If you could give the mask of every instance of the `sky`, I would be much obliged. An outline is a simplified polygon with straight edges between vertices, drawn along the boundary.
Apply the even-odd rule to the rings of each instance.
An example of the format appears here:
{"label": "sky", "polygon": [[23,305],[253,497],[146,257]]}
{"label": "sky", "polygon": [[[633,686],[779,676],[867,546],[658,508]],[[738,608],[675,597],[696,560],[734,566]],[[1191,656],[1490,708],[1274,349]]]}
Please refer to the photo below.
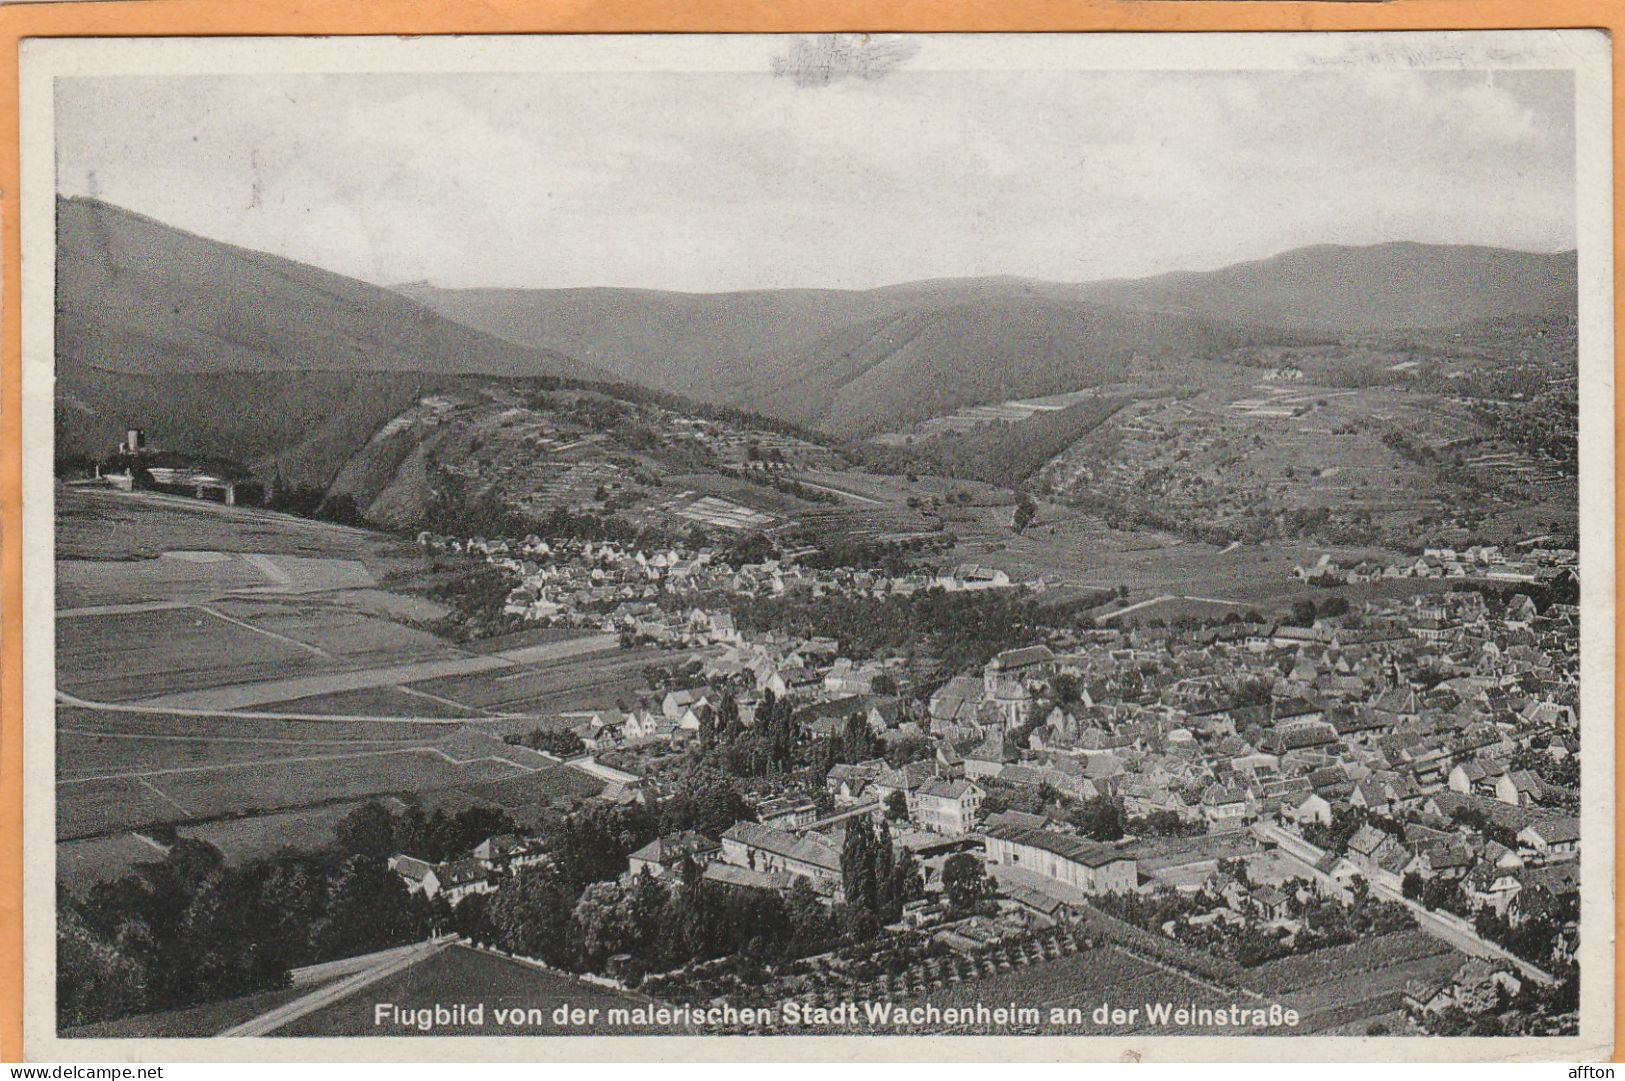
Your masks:
{"label": "sky", "polygon": [[861,288],[934,277],[1009,274],[1069,282],[1213,268],[1315,243],[1364,244],[1395,240],[1480,244],[1546,251],[1575,247],[1573,75],[1561,71],[1421,71],[1390,66],[1304,71],[943,70],[930,64],[930,47],[901,41],[869,67],[806,64],[777,45],[758,70],[69,77],[56,81],[58,193],[94,196],[204,236],[278,254],[375,283],[514,287],[625,286],[696,291],[791,287]]}

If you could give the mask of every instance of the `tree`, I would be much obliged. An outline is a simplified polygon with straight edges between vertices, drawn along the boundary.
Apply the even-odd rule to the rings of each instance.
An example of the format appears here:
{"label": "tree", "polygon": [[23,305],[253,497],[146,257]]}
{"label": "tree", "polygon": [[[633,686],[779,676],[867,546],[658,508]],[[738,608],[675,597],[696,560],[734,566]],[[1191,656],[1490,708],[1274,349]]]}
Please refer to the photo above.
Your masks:
{"label": "tree", "polygon": [[517,740],[523,745],[562,758],[572,758],[584,752],[585,746],[580,737],[568,729],[560,727],[543,727],[532,730]]}
{"label": "tree", "polygon": [[895,855],[890,828],[886,820],[882,818],[875,828],[875,839],[873,858],[875,888],[873,911],[881,924],[893,923],[900,917],[902,901],[897,895]]}
{"label": "tree", "polygon": [[924,892],[923,876],[916,858],[911,850],[905,847],[900,852],[894,864],[892,894],[900,916],[902,906],[923,896]]}
{"label": "tree", "polygon": [[993,893],[993,884],[979,859],[971,853],[961,852],[950,857],[944,865],[942,873],[943,890],[951,912],[961,914],[971,911],[978,903]]}
{"label": "tree", "polygon": [[521,872],[516,879],[494,895],[488,906],[487,919],[495,944],[513,953],[539,959],[558,968],[575,971],[581,964],[581,932],[573,913],[574,899],[565,883],[549,869],[531,868]]}
{"label": "tree", "polygon": [[335,845],[342,854],[361,856],[383,861],[401,850],[396,846],[395,819],[383,805],[375,800],[369,800],[349,813],[334,826]]}
{"label": "tree", "polygon": [[807,878],[797,876],[785,896],[784,905],[787,923],[792,932],[787,952],[791,956],[804,956],[822,947],[835,933],[830,911]]}
{"label": "tree", "polygon": [[884,696],[896,696],[899,692],[899,686],[896,678],[892,673],[883,671],[876,675],[871,682],[871,690],[875,695]]}
{"label": "tree", "polygon": [[878,890],[876,879],[876,839],[868,815],[860,815],[848,820],[840,862],[845,903],[850,912],[872,914],[876,913]]}
{"label": "tree", "polygon": [[673,794],[660,803],[658,832],[662,835],[693,829],[716,839],[738,821],[755,821],[755,812],[728,776],[714,769],[700,768],[689,774]]}
{"label": "tree", "polygon": [[146,975],[140,963],[91,931],[72,905],[59,905],[56,933],[57,1020],[60,1028],[118,1018],[139,1012],[147,1005]]}
{"label": "tree", "polygon": [[1037,517],[1037,509],[1030,496],[1025,493],[1021,493],[1018,498],[1013,517],[1013,525],[1016,533],[1022,535]]}
{"label": "tree", "polygon": [[899,821],[907,818],[908,813],[906,797],[903,791],[899,789],[894,789],[887,796],[885,802],[885,810],[889,819]]}
{"label": "tree", "polygon": [[1293,604],[1291,611],[1292,624],[1296,626],[1309,626],[1314,623],[1316,616],[1316,607],[1314,601],[1309,599],[1301,599]]}
{"label": "tree", "polygon": [[636,943],[639,931],[628,922],[627,890],[612,880],[589,883],[576,903],[574,911],[575,921],[580,928],[583,959],[589,968],[600,969],[610,956],[629,951]]}
{"label": "tree", "polygon": [[1097,797],[1083,802],[1072,811],[1070,818],[1077,827],[1094,840],[1106,842],[1120,840],[1124,835],[1125,816],[1121,802],[1107,797]]}
{"label": "tree", "polygon": [[384,864],[363,856],[349,856],[332,876],[328,892],[330,900],[323,920],[312,936],[323,956],[333,957],[352,956],[423,938],[429,930],[427,903],[420,896],[411,896],[399,877]]}
{"label": "tree", "polygon": [[706,887],[701,866],[691,858],[685,856],[678,868],[678,884],[671,892],[662,921],[662,937],[670,962],[681,963],[714,956],[713,946],[719,930],[710,894]]}
{"label": "tree", "polygon": [[853,763],[862,762],[878,757],[880,749],[878,738],[864,715],[860,713],[853,713],[846,719],[837,750],[837,758],[838,762]]}

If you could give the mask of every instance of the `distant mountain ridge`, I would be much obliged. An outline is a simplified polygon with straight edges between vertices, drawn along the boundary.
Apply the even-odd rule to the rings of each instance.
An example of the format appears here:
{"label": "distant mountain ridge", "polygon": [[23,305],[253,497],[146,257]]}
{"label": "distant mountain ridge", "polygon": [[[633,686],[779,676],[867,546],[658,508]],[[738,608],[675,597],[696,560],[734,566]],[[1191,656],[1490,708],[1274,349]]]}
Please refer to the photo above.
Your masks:
{"label": "distant mountain ridge", "polygon": [[117,371],[194,374],[225,371],[398,371],[508,375],[556,374],[603,378],[603,373],[555,350],[529,347],[494,338],[431,311],[399,293],[279,257],[199,237],[107,203],[85,198],[57,199],[57,361]]}
{"label": "distant mountain ridge", "polygon": [[1573,309],[1577,292],[1577,253],[1573,251],[1546,254],[1477,246],[1428,245],[1411,242],[1394,242],[1363,247],[1316,245],[1213,271],[1167,274],[1143,279],[1107,281],[1078,287],[1081,295],[1098,302],[1189,314],[1218,315],[1239,321],[1344,334],[1447,326],[1509,315],[1543,316]]}
{"label": "distant mountain ridge", "polygon": [[[1395,243],[1363,247],[1315,246],[1212,271],[1074,284],[1010,277],[934,279],[865,290],[784,289],[703,294],[637,289],[439,289],[420,284],[389,289],[256,251],[212,241],[93,199],[58,199],[57,337],[59,441],[76,453],[104,451],[127,423],[149,427],[157,441],[259,463],[321,484],[330,483],[356,448],[419,393],[460,375],[561,376],[632,383],[759,411],[847,436],[894,430],[971,405],[1141,379],[1179,382],[1182,373],[1259,348],[1317,345],[1347,337],[1478,325],[1487,320],[1572,319],[1576,304],[1576,253],[1542,254],[1491,248]],[[254,412],[246,424],[232,410]]]}
{"label": "distant mountain ridge", "polygon": [[620,378],[711,400],[725,401],[841,432],[855,433],[903,424],[968,404],[1068,390],[1129,376],[1135,357],[1208,356],[1247,346],[1304,344],[1346,336],[1443,327],[1506,316],[1544,317],[1573,312],[1578,288],[1575,252],[1544,254],[1492,248],[1398,242],[1364,247],[1319,245],[1217,270],[1075,284],[1006,277],[926,280],[862,291],[802,290],[693,294],[630,289],[505,290],[404,287],[406,294],[450,318],[519,344],[552,345],[616,372]]}
{"label": "distant mountain ridge", "polygon": [[285,259],[202,238],[112,205],[89,199],[57,199],[56,324],[57,454],[97,456],[110,452],[125,426],[146,427],[154,444],[227,457],[300,483],[325,485],[359,444],[445,374],[558,375],[603,379],[607,374],[555,351],[516,345],[447,319],[393,291]]}

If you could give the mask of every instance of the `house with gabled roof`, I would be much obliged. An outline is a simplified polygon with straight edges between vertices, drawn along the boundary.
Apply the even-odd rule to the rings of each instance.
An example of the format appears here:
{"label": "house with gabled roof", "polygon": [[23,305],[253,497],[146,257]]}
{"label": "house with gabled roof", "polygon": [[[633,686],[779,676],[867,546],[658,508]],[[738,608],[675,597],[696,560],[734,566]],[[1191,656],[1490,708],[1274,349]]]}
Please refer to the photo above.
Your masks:
{"label": "house with gabled roof", "polygon": [[996,732],[988,735],[979,745],[964,756],[963,763],[963,772],[965,777],[971,779],[997,777],[1006,765],[1018,761],[1018,756],[1006,748],[1004,736]]}
{"label": "house with gabled roof", "polygon": [[816,833],[791,833],[758,823],[744,821],[733,824],[721,837],[722,858],[733,865],[767,873],[778,872],[807,879],[824,891],[839,897],[842,879],[839,850],[827,839]]}
{"label": "house with gabled roof", "polygon": [[1580,837],[1579,820],[1574,816],[1560,815],[1541,818],[1531,822],[1517,834],[1521,854],[1537,863],[1574,858],[1578,855]]}
{"label": "house with gabled roof", "polygon": [[974,828],[986,791],[973,781],[966,779],[951,780],[933,779],[917,789],[911,819],[923,829],[931,832],[956,836],[968,833]]}
{"label": "house with gabled roof", "polygon": [[469,857],[438,864],[433,864],[402,854],[390,857],[389,868],[397,874],[412,894],[421,894],[428,900],[442,899],[454,907],[471,894],[493,892],[496,887],[491,881],[491,871],[478,860]]}
{"label": "house with gabled roof", "polygon": [[1201,810],[1210,832],[1221,832],[1243,828],[1247,822],[1249,811],[1245,793],[1241,788],[1213,783],[1203,791],[1200,802]]}

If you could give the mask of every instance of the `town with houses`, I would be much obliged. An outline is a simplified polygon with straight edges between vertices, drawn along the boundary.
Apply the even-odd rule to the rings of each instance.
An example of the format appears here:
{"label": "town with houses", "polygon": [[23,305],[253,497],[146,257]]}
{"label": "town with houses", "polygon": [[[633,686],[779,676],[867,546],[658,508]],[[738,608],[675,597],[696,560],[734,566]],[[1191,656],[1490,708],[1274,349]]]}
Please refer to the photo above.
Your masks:
{"label": "town with houses", "polygon": [[[1509,555],[1496,548],[1430,549],[1410,562],[1342,567],[1326,557],[1298,573],[1320,583],[1408,577],[1473,580],[1486,589],[1449,584],[1399,601],[1330,606],[1308,618],[1051,630],[1042,640],[1007,641],[981,666],[929,678],[905,655],[855,650],[838,638],[753,629],[735,613],[742,601],[1026,592],[1005,574],[966,564],[939,573],[807,568],[792,557],[733,563],[718,549],[641,550],[609,542],[460,538],[420,533],[420,547],[498,566],[513,584],[501,607],[510,623],[597,631],[692,656],[661,690],[558,718],[557,752],[608,780],[597,799],[655,805],[671,794],[671,767],[788,719],[791,740],[833,748],[827,769],[795,757],[781,769],[739,771],[739,820],[659,835],[628,853],[619,883],[676,885],[693,876],[732,891],[812,895],[827,908],[855,906],[852,832],[886,839],[886,866],[912,868],[880,934],[908,932],[971,955],[1009,938],[1055,951],[1103,936],[1166,963],[1220,972],[1406,928],[1449,959],[1393,990],[1409,1032],[1498,1032],[1510,1002],[1541,1004],[1520,1016],[1555,1033],[1572,1020],[1578,939],[1578,619],[1573,545],[1542,537]],[[399,852],[388,863],[413,891],[451,903],[512,888],[525,868],[550,861],[546,838],[507,834],[439,865]],[[733,997],[757,1002],[767,990],[733,985]],[[622,954],[605,971],[622,976],[634,960]],[[902,987],[895,973],[868,990]]]}

